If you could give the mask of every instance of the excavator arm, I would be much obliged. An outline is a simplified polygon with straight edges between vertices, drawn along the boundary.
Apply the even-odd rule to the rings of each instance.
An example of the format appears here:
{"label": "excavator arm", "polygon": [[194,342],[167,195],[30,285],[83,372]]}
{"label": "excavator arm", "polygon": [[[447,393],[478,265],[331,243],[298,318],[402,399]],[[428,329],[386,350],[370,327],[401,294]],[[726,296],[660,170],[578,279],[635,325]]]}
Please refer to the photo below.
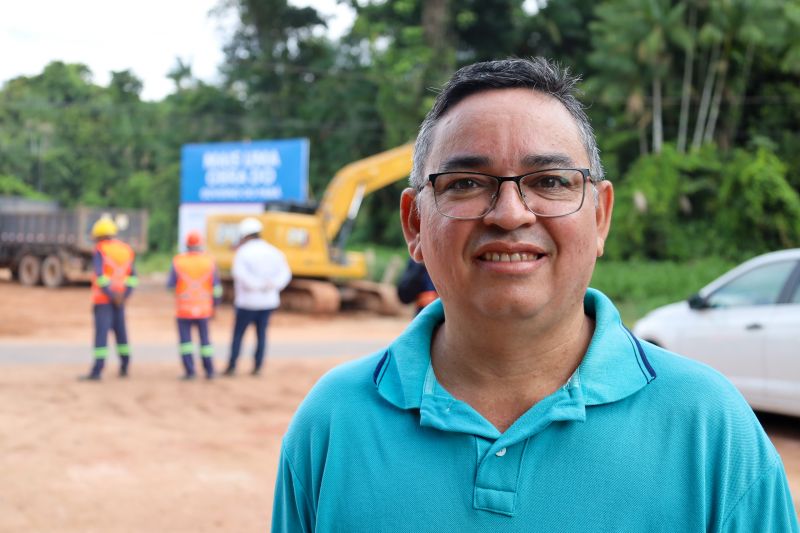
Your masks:
{"label": "excavator arm", "polygon": [[364,196],[389,185],[410,174],[412,166],[413,143],[409,143],[369,157],[347,165],[337,172],[326,189],[317,211],[322,222],[323,230],[329,242],[333,243],[345,223],[355,219]]}

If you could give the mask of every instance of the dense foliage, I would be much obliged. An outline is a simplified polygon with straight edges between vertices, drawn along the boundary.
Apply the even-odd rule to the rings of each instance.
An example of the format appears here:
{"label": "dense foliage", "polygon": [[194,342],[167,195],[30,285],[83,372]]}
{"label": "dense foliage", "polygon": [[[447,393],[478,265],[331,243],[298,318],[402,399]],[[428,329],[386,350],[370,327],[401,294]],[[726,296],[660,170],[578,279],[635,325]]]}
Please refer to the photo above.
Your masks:
{"label": "dense foliage", "polygon": [[[151,212],[151,248],[170,251],[176,239],[180,146],[185,143],[264,138],[308,137],[311,142],[311,192],[318,198],[333,173],[344,164],[411,139],[443,80],[457,67],[476,60],[541,54],[555,59],[584,75],[584,97],[597,132],[606,169],[617,190],[615,223],[608,249],[610,257],[684,260],[716,254],[735,260],[759,251],[800,245],[800,134],[800,0],[551,0],[533,11],[524,0],[345,0],[358,14],[351,30],[335,43],[325,36],[325,19],[311,7],[296,8],[285,0],[222,0],[212,16],[236,13],[239,22],[226,45],[221,84],[211,85],[194,79],[190,65],[178,57],[169,75],[175,84],[173,93],[157,103],[141,100],[142,83],[132,71],[115,72],[108,86],[96,85],[85,65],[53,62],[38,75],[10,80],[0,88],[0,194],[46,195],[66,205],[77,204],[146,207]],[[401,243],[396,207],[402,182],[373,194],[366,201],[352,237],[357,242]]]}
{"label": "dense foliage", "polygon": [[762,147],[750,151],[738,148],[725,153],[710,145],[689,154],[680,154],[670,145],[666,145],[661,153],[642,156],[633,164],[622,178],[618,187],[612,238],[609,243],[609,254],[613,257],[637,257],[655,259],[688,259],[713,255],[741,260],[755,253],[795,246],[800,242],[800,196],[787,180],[787,167],[772,150]]}

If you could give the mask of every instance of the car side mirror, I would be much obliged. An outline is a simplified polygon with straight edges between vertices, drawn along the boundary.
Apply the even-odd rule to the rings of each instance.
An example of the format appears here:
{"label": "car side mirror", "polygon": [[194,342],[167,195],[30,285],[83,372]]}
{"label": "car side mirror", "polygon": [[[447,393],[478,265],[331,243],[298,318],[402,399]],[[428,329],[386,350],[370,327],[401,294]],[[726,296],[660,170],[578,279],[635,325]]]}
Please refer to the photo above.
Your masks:
{"label": "car side mirror", "polygon": [[710,307],[706,299],[702,297],[698,292],[688,298],[688,304],[691,309],[699,310],[706,309]]}

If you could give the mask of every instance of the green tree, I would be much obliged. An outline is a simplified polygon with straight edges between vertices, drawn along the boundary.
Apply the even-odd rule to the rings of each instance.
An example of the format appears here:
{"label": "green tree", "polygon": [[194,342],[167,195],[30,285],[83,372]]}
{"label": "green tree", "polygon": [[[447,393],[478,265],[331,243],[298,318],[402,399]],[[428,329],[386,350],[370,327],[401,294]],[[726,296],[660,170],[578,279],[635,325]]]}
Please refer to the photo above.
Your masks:
{"label": "green tree", "polygon": [[12,176],[4,175],[0,175],[0,196],[16,196],[34,199],[46,199],[47,196],[37,191],[22,181]]}
{"label": "green tree", "polygon": [[800,245],[800,194],[786,182],[787,167],[776,155],[766,148],[760,148],[754,153],[737,149],[726,169],[730,179],[725,180],[719,190],[717,217],[717,225],[732,237],[731,244],[737,244],[755,252],[763,252]]}
{"label": "green tree", "polygon": [[[586,30],[595,18],[594,9],[597,2],[593,0],[560,0],[558,1],[539,2],[534,16],[523,17],[522,37],[517,50],[512,52],[520,57],[541,56],[549,58],[571,67],[575,73],[588,74],[593,71],[588,59],[588,53],[591,49],[591,32]],[[506,56],[510,52],[505,50]]]}
{"label": "green tree", "polygon": [[[630,121],[636,124],[640,133],[640,148],[642,153],[647,153],[651,148],[654,153],[660,153],[664,140],[664,121],[663,100],[664,86],[674,62],[670,47],[675,43],[688,41],[687,30],[683,23],[685,5],[667,0],[652,0],[645,2],[630,0],[617,0],[599,4],[596,9],[597,19],[590,23],[594,47],[589,60],[598,71],[592,80],[592,88],[600,93],[604,101],[612,105],[624,105]],[[651,141],[649,147],[645,139],[645,128],[649,125],[651,132]]]}
{"label": "green tree", "polygon": [[658,260],[683,260],[713,255],[735,260],[766,251],[800,245],[800,197],[787,181],[786,165],[770,150],[762,147],[753,152],[741,149],[725,154],[709,144],[690,154],[680,154],[672,145],[666,144],[662,153],[644,156],[634,163],[617,187],[614,227],[607,250],[612,258],[639,257]]}
{"label": "green tree", "polygon": [[[775,0],[651,0],[642,3],[629,0],[607,0],[598,4],[595,11],[597,19],[590,24],[593,48],[590,60],[597,73],[593,76],[590,90],[612,109],[624,110],[625,126],[635,124],[642,134],[646,126],[652,132],[650,145],[640,136],[640,153],[657,152],[664,141],[675,142],[681,153],[689,146],[696,151],[703,143],[714,142],[723,149],[730,148],[736,137],[750,86],[753,66],[772,56],[779,57],[784,65],[793,64],[797,38],[796,16],[798,1],[786,2]],[[680,111],[672,111],[680,101]]]}

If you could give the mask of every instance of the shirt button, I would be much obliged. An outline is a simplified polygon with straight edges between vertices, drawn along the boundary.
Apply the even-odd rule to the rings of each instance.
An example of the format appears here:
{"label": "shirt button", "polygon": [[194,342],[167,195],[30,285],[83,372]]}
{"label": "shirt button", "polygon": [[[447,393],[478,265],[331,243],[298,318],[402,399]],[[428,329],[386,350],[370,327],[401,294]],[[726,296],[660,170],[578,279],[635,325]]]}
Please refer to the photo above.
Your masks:
{"label": "shirt button", "polygon": [[497,451],[495,455],[498,457],[502,457],[506,454],[507,450],[505,447],[498,451]]}

